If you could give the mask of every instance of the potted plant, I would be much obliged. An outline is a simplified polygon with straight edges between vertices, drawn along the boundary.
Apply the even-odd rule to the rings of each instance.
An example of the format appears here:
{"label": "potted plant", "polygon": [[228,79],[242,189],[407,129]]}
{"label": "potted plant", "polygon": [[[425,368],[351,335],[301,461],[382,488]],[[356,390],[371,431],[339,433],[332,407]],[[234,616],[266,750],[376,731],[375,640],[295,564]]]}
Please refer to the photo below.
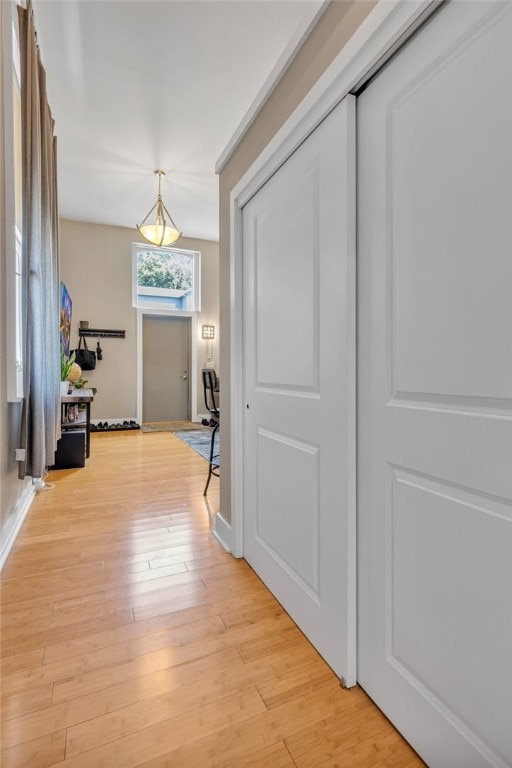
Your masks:
{"label": "potted plant", "polygon": [[[85,388],[88,383],[88,380],[86,380],[81,376],[77,380],[73,382],[73,384],[74,388],[78,390],[81,389]],[[90,387],[90,388],[94,395],[98,392],[96,387]]]}
{"label": "potted plant", "polygon": [[75,361],[75,352],[73,351],[70,355],[66,355],[61,344],[61,354],[60,358],[61,366],[61,385],[60,383],[61,396],[64,396],[68,394],[69,386],[68,377],[70,373],[72,367]]}

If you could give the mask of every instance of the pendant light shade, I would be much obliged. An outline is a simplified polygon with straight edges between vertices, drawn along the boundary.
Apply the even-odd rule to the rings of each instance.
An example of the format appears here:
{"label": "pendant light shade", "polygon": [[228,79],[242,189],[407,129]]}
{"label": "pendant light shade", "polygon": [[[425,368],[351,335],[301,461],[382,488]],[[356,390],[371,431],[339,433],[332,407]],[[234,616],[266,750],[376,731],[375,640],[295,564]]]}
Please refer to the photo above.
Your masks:
{"label": "pendant light shade", "polygon": [[[182,233],[178,229],[169,212],[162,201],[161,192],[161,179],[166,173],[161,170],[155,170],[155,175],[158,175],[158,195],[156,203],[150,210],[140,225],[136,225],[138,230],[145,240],[154,245],[161,246],[165,246],[173,244],[181,237]],[[153,213],[155,218],[151,218]]]}

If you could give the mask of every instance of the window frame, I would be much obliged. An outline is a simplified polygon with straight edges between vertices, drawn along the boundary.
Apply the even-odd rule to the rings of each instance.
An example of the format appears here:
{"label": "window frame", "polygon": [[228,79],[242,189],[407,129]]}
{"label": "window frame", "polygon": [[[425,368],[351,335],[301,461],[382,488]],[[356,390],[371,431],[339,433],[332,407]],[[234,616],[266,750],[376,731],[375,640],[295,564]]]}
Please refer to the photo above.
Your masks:
{"label": "window frame", "polygon": [[[22,165],[21,146],[21,60],[17,9],[14,0],[1,3],[2,20],[4,144],[3,148],[4,158],[5,190],[4,199],[5,288],[6,324],[6,386],[8,402],[20,402],[24,396],[24,330],[23,309],[25,301],[24,269],[22,250],[23,241],[22,222],[22,184],[21,169]],[[17,97],[19,104],[19,110],[15,109],[14,102]]]}

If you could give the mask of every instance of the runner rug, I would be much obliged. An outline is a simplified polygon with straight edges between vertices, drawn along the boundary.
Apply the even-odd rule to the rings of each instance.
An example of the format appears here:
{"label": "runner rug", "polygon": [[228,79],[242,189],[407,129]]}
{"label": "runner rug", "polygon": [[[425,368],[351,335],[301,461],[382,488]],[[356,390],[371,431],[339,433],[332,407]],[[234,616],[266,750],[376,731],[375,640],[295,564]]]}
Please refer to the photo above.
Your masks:
{"label": "runner rug", "polygon": [[[211,431],[208,427],[202,430],[184,430],[174,431],[174,434],[209,462],[211,441]],[[217,464],[219,460],[220,446],[220,438],[218,430],[215,437],[214,452],[214,463]]]}

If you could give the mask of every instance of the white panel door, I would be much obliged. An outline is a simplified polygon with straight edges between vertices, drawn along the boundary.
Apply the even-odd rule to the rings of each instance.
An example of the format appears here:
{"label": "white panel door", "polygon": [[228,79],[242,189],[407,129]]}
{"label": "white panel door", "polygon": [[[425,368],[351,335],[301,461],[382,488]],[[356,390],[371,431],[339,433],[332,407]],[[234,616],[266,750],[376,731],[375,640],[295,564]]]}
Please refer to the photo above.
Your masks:
{"label": "white panel door", "polygon": [[336,108],[253,198],[243,210],[244,292],[244,383],[246,400],[244,434],[244,556],[338,675],[349,685],[355,684],[355,357],[355,272],[354,249],[355,221],[355,102],[351,96]]}
{"label": "white panel door", "polygon": [[143,317],[143,422],[181,421],[190,419],[189,375],[190,355],[190,319],[186,318],[151,315]]}
{"label": "white panel door", "polygon": [[452,2],[445,6],[358,99],[358,681],[432,768],[474,768],[512,766],[512,12],[511,3]]}

